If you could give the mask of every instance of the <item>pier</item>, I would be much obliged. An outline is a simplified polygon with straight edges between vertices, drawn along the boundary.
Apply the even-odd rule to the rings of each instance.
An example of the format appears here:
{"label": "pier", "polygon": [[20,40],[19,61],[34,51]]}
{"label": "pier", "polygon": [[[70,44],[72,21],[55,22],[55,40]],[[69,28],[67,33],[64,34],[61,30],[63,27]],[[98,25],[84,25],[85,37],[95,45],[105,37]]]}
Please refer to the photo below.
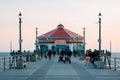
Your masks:
{"label": "pier", "polygon": [[115,71],[111,69],[97,69],[90,65],[91,66],[85,66],[85,60],[79,60],[79,58],[77,57],[72,57],[71,61],[73,62],[71,64],[67,63],[64,64],[63,62],[58,62],[58,56],[57,56],[55,57],[50,60],[48,60],[44,59],[44,58],[35,62],[27,62],[27,67],[23,69],[8,69],[4,71],[2,69],[0,72],[0,80],[89,80],[87,79],[92,80],[120,80],[120,73],[119,71]]}

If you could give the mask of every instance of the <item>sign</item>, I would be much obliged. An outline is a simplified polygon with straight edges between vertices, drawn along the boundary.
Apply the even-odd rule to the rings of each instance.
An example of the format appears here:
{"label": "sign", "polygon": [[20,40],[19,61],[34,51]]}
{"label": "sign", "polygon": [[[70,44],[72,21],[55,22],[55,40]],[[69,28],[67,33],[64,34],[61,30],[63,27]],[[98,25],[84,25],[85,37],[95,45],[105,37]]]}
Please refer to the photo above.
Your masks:
{"label": "sign", "polygon": [[66,40],[57,40],[56,39],[55,44],[66,44]]}

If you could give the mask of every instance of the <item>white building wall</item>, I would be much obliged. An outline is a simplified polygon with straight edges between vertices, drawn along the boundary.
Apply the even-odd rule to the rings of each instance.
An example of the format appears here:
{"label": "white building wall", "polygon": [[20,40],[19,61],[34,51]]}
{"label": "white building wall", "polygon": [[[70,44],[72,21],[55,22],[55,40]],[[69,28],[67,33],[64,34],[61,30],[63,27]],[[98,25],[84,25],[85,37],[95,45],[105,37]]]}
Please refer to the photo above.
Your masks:
{"label": "white building wall", "polygon": [[53,44],[48,44],[50,45],[47,45],[49,50],[53,49],[52,48]]}
{"label": "white building wall", "polygon": [[68,44],[69,47],[72,52],[73,50],[73,44]]}

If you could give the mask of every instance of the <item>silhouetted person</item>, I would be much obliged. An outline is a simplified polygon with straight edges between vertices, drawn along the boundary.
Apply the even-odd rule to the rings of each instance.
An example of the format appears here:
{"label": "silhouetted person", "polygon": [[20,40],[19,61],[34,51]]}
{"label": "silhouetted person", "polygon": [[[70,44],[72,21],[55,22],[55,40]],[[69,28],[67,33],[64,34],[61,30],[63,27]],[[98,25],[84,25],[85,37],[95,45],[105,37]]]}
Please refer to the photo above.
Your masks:
{"label": "silhouetted person", "polygon": [[108,60],[109,68],[111,68],[111,52],[110,52],[106,50],[107,60]]}
{"label": "silhouetted person", "polygon": [[50,49],[48,52],[49,61],[51,59],[52,51]]}

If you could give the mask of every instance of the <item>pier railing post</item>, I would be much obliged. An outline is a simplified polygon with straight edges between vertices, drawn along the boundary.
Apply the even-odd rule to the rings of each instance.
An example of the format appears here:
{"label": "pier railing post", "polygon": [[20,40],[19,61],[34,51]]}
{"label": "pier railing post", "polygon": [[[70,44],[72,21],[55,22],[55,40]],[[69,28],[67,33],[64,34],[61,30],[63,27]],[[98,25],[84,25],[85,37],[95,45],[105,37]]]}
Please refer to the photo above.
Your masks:
{"label": "pier railing post", "polygon": [[16,65],[17,61],[17,57],[19,56],[14,56],[14,68],[18,67],[17,66],[17,63]]}
{"label": "pier railing post", "polygon": [[11,57],[9,57],[9,69],[13,68],[12,67],[12,64]]}
{"label": "pier railing post", "polygon": [[5,56],[4,59],[4,72],[6,67],[5,66]]}
{"label": "pier railing post", "polygon": [[116,72],[116,57],[114,57],[114,69]]}
{"label": "pier railing post", "polygon": [[106,57],[108,56],[104,55],[104,64],[106,67]]}

